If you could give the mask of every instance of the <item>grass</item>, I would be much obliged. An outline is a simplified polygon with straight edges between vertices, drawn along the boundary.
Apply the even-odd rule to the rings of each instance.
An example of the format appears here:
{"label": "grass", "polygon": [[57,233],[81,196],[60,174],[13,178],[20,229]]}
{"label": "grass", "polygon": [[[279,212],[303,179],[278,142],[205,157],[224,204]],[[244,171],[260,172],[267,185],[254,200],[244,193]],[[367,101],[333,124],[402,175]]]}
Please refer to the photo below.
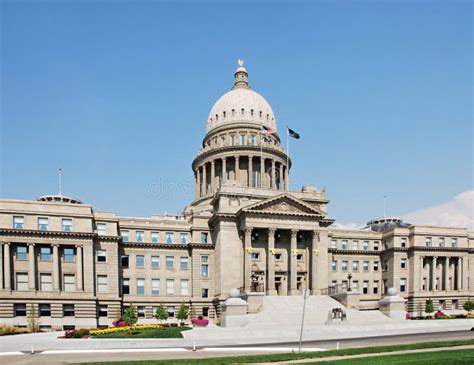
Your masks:
{"label": "grass", "polygon": [[96,339],[107,338],[181,338],[183,337],[181,333],[183,331],[190,330],[190,327],[167,327],[169,328],[157,329],[153,329],[143,330],[132,332],[121,332],[111,333],[99,335],[95,335],[92,337]]}
{"label": "grass", "polygon": [[[225,357],[218,357],[203,359],[188,359],[166,360],[136,361],[114,362],[97,362],[92,364],[99,365],[110,365],[114,364],[121,365],[154,365],[165,364],[188,365],[210,365],[227,364],[246,363],[275,362],[301,359],[322,358],[337,356],[344,356],[362,354],[367,354],[411,350],[450,347],[468,345],[474,345],[474,339],[468,340],[445,341],[437,342],[427,342],[399,345],[358,348],[353,348],[320,352],[295,353],[277,354],[253,355]],[[460,350],[458,351],[452,351],[453,355],[466,351],[466,356],[471,356],[468,363],[472,365],[474,358],[474,350]],[[372,364],[373,357],[370,357],[365,364]],[[458,364],[447,361],[442,364]],[[413,364],[406,360],[403,364]],[[432,364],[437,363],[432,360],[427,360]],[[399,358],[400,354],[393,358]],[[446,357],[451,356],[446,353]],[[343,361],[350,361],[348,359]]]}

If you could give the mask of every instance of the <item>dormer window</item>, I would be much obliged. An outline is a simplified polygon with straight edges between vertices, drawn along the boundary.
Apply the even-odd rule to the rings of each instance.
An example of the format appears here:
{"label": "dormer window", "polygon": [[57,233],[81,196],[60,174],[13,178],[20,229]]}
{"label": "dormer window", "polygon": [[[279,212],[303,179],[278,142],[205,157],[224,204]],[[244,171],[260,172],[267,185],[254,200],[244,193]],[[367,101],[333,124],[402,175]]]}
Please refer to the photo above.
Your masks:
{"label": "dormer window", "polygon": [[223,116],[225,119],[226,115],[226,112],[224,110],[223,112]]}

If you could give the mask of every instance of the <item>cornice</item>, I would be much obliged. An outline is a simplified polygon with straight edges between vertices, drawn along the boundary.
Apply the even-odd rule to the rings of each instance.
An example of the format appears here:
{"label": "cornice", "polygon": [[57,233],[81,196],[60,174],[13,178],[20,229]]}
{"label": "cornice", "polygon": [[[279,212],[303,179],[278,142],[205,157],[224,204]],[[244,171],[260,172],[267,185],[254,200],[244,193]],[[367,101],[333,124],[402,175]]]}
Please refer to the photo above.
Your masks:
{"label": "cornice", "polygon": [[330,253],[342,255],[356,255],[360,256],[361,255],[380,256],[382,253],[382,251],[377,251],[371,250],[373,251],[355,250],[343,250],[331,248],[328,248],[328,252]]}
{"label": "cornice", "polygon": [[56,237],[63,238],[67,238],[72,239],[76,238],[85,239],[93,239],[99,237],[104,240],[118,240],[120,237],[112,236],[99,236],[95,233],[91,232],[74,232],[52,231],[31,230],[19,229],[0,229],[0,236],[5,236],[28,237],[33,237],[56,238]]}
{"label": "cornice", "polygon": [[214,244],[195,243],[181,244],[173,244],[159,243],[137,242],[120,242],[125,247],[138,247],[152,249],[158,249],[181,250],[188,250],[196,248],[214,249]]}

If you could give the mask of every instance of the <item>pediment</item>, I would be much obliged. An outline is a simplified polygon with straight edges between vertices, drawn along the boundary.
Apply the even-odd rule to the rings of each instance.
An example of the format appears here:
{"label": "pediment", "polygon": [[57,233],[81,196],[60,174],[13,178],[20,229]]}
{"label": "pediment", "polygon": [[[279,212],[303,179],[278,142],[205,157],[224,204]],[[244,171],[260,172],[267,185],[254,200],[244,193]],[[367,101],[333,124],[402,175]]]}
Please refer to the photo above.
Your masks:
{"label": "pediment", "polygon": [[254,213],[282,214],[287,215],[306,215],[324,217],[325,213],[288,194],[283,194],[251,205],[243,209],[244,212]]}

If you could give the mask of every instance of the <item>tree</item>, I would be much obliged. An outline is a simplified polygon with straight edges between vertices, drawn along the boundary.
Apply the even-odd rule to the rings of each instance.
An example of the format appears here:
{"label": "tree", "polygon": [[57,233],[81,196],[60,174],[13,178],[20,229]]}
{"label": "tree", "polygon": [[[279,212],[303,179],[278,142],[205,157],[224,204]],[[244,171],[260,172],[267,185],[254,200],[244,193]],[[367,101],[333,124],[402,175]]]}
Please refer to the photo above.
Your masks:
{"label": "tree", "polygon": [[469,315],[471,311],[474,310],[474,301],[471,301],[469,300],[464,303],[463,307],[468,313]]}
{"label": "tree", "polygon": [[433,301],[430,299],[426,301],[425,310],[426,313],[431,314],[433,311],[434,313],[434,308]]}
{"label": "tree", "polygon": [[178,311],[177,315],[177,319],[181,321],[181,324],[184,324],[184,322],[188,317],[188,308],[182,303]]}
{"label": "tree", "polygon": [[169,315],[166,309],[162,303],[160,303],[154,314],[154,317],[162,323],[163,320],[167,320]]}
{"label": "tree", "polygon": [[39,325],[38,312],[36,309],[36,305],[31,303],[30,308],[30,309],[28,313],[28,328],[29,328],[31,332],[35,333],[39,331]]}
{"label": "tree", "polygon": [[123,316],[123,320],[129,324],[130,325],[134,325],[138,320],[137,312],[135,307],[133,304],[129,304],[131,305],[125,309]]}

